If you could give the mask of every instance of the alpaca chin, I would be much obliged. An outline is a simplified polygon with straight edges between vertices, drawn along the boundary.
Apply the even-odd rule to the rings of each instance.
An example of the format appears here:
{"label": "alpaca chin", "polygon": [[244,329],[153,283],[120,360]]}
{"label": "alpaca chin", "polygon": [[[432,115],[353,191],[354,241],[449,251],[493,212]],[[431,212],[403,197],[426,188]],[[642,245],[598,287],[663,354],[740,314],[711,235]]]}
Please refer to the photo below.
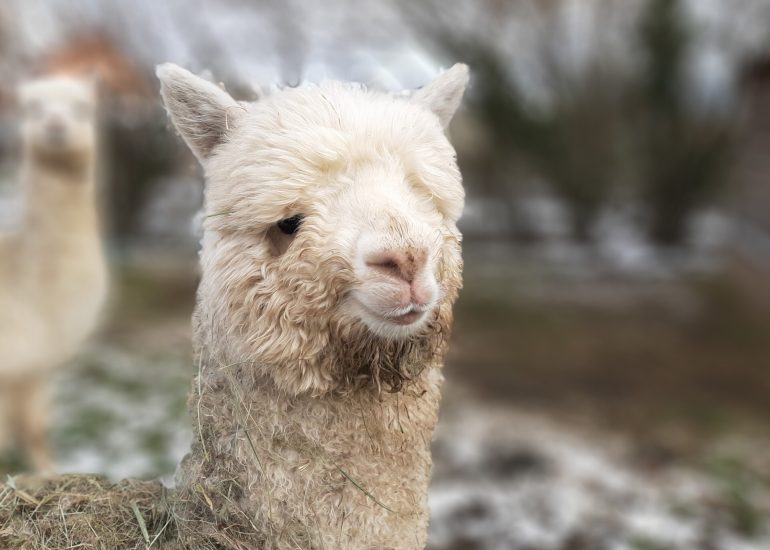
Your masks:
{"label": "alpaca chin", "polygon": [[320,357],[325,369],[334,372],[335,385],[334,392],[341,393],[366,389],[396,393],[401,391],[419,377],[426,365],[432,364],[440,355],[446,343],[443,336],[450,333],[451,317],[441,320],[436,310],[422,325],[419,329],[411,331],[408,335],[396,338],[375,333],[364,323],[356,323],[357,331],[341,330],[333,331],[333,338],[330,343],[328,355]]}

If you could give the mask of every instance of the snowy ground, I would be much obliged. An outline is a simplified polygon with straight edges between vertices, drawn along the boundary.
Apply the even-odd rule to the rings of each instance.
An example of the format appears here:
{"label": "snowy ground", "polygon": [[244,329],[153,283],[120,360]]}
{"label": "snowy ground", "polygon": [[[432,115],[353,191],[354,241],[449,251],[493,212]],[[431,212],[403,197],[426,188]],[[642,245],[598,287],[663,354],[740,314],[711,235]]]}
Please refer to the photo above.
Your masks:
{"label": "snowy ground", "polygon": [[123,350],[100,346],[89,350],[82,363],[60,373],[55,388],[55,425],[53,431],[57,455],[57,469],[62,472],[84,473],[97,472],[116,480],[126,477],[152,478],[161,476],[165,482],[172,483],[174,467],[189,448],[191,433],[185,407],[186,393],[192,376],[186,357],[156,357],[154,361],[130,355]]}
{"label": "snowy ground", "polygon": [[527,415],[505,407],[491,408],[473,400],[449,398],[434,447],[435,469],[430,498],[432,517],[430,540],[433,549],[618,549],[770,549],[770,532],[758,525],[761,514],[765,519],[770,511],[770,493],[767,479],[732,479],[727,471],[719,474],[675,466],[649,472],[635,467],[628,460],[628,445],[605,434],[586,434],[572,426],[559,425],[541,416]]}

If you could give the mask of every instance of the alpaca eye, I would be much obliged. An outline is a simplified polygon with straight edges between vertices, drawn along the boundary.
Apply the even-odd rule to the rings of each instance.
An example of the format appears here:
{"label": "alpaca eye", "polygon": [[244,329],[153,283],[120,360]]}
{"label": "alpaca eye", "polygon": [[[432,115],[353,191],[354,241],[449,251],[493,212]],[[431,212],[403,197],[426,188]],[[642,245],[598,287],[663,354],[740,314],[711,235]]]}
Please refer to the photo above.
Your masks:
{"label": "alpaca eye", "polygon": [[276,223],[281,232],[287,235],[291,235],[296,233],[300,226],[305,216],[300,215],[296,215],[289,218],[284,219]]}

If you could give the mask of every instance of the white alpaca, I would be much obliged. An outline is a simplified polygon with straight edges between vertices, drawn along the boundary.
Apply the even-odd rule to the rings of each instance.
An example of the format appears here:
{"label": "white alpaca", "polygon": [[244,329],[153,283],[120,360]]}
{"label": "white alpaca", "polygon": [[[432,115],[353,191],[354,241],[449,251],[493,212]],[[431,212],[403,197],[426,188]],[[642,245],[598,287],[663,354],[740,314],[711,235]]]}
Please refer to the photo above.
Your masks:
{"label": "white alpaca", "polygon": [[107,280],[98,227],[95,193],[95,91],[89,83],[68,77],[54,77],[26,83],[20,87],[19,98],[22,115],[21,131],[23,147],[21,181],[24,199],[22,224],[13,234],[0,234],[0,448],[16,439],[37,469],[50,467],[46,444],[46,396],[47,380],[52,369],[70,357],[94,327],[104,298]]}
{"label": "white alpaca", "polygon": [[454,151],[443,132],[461,100],[467,80],[467,68],[459,64],[407,99],[335,82],[281,92],[253,104],[238,104],[221,89],[177,67],[167,64],[158,69],[165,104],[178,130],[205,167],[207,182],[201,281],[194,331],[201,372],[190,404],[200,436],[180,469],[182,541],[191,544],[200,537],[238,548],[283,548],[409,549],[425,547],[431,435],[437,418],[442,360],[451,323],[451,308],[460,286],[460,236],[455,226],[463,207],[464,196]]}

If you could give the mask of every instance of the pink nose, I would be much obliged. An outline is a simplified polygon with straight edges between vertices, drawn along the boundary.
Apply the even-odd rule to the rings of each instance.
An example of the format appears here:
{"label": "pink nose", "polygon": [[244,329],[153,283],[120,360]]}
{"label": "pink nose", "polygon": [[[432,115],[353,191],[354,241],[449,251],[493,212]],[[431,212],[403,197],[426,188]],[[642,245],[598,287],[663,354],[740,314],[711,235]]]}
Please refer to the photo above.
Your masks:
{"label": "pink nose", "polygon": [[366,265],[370,268],[385,275],[401,279],[411,284],[419,273],[423,270],[427,262],[427,255],[426,251],[417,249],[407,249],[405,250],[386,250],[371,254],[366,257]]}

